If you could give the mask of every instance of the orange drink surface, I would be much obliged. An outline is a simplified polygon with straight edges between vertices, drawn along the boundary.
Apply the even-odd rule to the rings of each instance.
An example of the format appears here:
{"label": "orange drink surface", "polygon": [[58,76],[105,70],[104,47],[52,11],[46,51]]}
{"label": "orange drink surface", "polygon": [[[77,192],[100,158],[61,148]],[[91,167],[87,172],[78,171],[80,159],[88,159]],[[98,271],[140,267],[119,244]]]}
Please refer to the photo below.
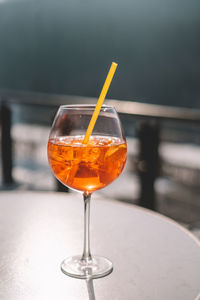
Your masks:
{"label": "orange drink surface", "polygon": [[86,144],[82,144],[84,136],[69,136],[67,137],[50,138],[48,144],[48,158],[52,170],[57,179],[67,186],[74,189],[85,192],[92,192],[104,187],[116,179],[121,173],[124,167],[126,160],[126,154],[127,150],[126,143],[123,139],[105,136],[91,136],[89,142]]}

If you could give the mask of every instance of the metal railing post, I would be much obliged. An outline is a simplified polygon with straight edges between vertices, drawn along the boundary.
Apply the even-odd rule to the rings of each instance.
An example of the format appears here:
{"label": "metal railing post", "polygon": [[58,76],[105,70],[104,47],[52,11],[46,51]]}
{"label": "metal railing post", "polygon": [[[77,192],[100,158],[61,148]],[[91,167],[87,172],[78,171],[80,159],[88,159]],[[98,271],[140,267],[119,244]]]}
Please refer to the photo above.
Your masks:
{"label": "metal railing post", "polygon": [[13,183],[12,170],[12,149],[11,128],[11,110],[6,104],[6,100],[2,100],[1,105],[1,150],[2,168],[2,172],[3,184],[11,184]]}
{"label": "metal railing post", "polygon": [[140,180],[140,192],[139,205],[154,210],[156,209],[156,204],[154,184],[159,171],[159,156],[158,152],[159,142],[159,126],[157,122],[153,121],[154,122],[148,121],[144,121],[140,123],[138,131],[139,145],[138,172]]}

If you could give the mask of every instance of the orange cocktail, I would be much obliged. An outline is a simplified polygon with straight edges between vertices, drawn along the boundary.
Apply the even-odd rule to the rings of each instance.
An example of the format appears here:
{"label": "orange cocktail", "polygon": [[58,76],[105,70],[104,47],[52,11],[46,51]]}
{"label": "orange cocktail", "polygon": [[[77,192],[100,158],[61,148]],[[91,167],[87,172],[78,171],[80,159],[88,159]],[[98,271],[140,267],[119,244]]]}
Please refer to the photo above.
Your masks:
{"label": "orange cocktail", "polygon": [[90,193],[106,186],[117,178],[123,170],[126,159],[126,142],[122,139],[114,137],[100,136],[91,136],[89,141],[87,144],[83,144],[83,136],[64,136],[66,137],[51,138],[48,143],[48,157],[50,165],[56,177],[64,184],[71,188],[81,191]]}
{"label": "orange cocktail", "polygon": [[[98,119],[91,123],[92,118],[95,114],[95,105],[85,104],[87,105],[64,105],[60,107],[55,117],[49,137],[48,146],[48,158],[50,166],[57,179],[70,188],[82,192],[84,203],[84,236],[83,251],[82,255],[76,255],[65,258],[61,265],[61,270],[67,275],[77,278],[87,279],[90,278],[97,278],[105,276],[111,273],[113,269],[112,262],[104,257],[96,255],[91,255],[90,246],[89,221],[90,217],[90,201],[92,193],[106,186],[115,180],[121,173],[124,167],[126,161],[127,149],[126,142],[118,115],[114,107],[105,105],[101,107],[98,115]],[[91,127],[87,124],[92,124],[92,133]],[[87,134],[89,128],[89,134]]]}
{"label": "orange cocktail", "polygon": [[93,192],[106,186],[117,178],[121,173],[124,167],[126,159],[126,142],[118,115],[113,106],[102,105],[106,96],[108,89],[114,74],[117,67],[117,63],[112,63],[96,105],[86,104],[63,105],[59,108],[54,120],[49,137],[48,146],[48,157],[49,163],[54,174],[62,183],[71,188],[82,192],[84,203],[84,236],[83,251],[82,255],[71,256],[63,260],[61,264],[61,269],[64,274],[77,278],[86,279],[91,279],[103,277],[111,273],[113,269],[112,262],[103,256],[91,255],[90,246],[90,201],[92,192]]}

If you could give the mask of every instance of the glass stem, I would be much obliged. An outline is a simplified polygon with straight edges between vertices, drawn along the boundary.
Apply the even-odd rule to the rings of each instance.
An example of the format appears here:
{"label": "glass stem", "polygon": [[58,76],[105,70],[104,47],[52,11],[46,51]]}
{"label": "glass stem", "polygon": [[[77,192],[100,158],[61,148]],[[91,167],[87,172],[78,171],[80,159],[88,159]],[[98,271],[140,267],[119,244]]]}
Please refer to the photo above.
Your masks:
{"label": "glass stem", "polygon": [[87,194],[85,193],[83,194],[84,206],[84,245],[82,257],[82,260],[86,261],[86,262],[92,259],[92,257],[90,251],[90,204],[91,194]]}

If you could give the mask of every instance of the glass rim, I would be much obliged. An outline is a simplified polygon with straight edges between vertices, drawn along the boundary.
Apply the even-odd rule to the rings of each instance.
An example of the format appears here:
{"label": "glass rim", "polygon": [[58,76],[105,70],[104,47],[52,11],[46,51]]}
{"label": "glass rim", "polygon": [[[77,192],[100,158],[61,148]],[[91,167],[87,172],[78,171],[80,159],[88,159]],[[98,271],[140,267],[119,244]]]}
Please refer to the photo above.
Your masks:
{"label": "glass rim", "polygon": [[[77,109],[82,108],[85,109],[83,108],[91,109],[89,108],[94,109],[96,106],[96,104],[70,104],[68,105],[67,103],[66,105],[62,105],[58,108],[61,109]],[[110,105],[103,104],[101,107],[101,109],[103,108],[114,109],[115,111],[115,107]]]}

